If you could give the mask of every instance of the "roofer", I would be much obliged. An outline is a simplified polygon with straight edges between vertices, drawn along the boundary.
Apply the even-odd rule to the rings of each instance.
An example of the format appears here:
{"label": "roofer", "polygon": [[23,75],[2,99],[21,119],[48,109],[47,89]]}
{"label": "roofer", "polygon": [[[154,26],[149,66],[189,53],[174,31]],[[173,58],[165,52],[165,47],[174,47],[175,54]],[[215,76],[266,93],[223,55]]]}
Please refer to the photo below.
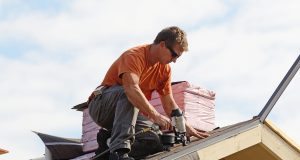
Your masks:
{"label": "roofer", "polygon": [[[162,115],[158,112],[155,109],[149,102],[151,98],[151,94],[155,89],[159,94],[164,109],[168,116],[173,109],[178,109],[178,105],[176,104],[172,95],[171,84],[171,68],[169,63],[174,62],[188,49],[188,44],[185,32],[178,27],[173,26],[164,29],[158,33],[153,43],[138,46],[125,51],[111,66],[107,72],[104,79],[101,84],[93,93],[89,98],[89,113],[93,120],[102,128],[97,135],[98,139],[99,149],[95,152],[97,154],[103,151],[107,148],[107,140],[110,136],[110,141],[109,146],[111,147],[120,142],[122,143],[111,149],[109,154],[102,156],[102,159],[124,159],[129,160],[134,159],[129,155],[134,138],[121,142],[126,138],[142,128],[151,126],[155,122],[162,130],[171,128],[170,118]],[[208,136],[207,134],[199,131],[186,124],[187,135],[203,138]],[[150,145],[149,147],[154,147]],[[149,152],[154,152],[149,150]]]}

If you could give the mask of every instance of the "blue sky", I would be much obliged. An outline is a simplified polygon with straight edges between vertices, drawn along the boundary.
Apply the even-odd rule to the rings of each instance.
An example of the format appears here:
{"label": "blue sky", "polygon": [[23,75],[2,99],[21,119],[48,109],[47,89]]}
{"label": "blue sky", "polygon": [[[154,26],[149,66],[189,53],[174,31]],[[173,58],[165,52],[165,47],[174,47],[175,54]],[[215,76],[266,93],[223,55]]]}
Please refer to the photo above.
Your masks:
{"label": "blue sky", "polygon": [[[44,146],[42,142],[31,130],[64,137],[81,138],[81,113],[69,109],[73,106],[86,100],[91,91],[99,84],[111,63],[126,49],[140,44],[151,43],[156,35],[162,28],[172,25],[176,25],[184,29],[188,33],[189,47],[189,52],[185,54],[172,66],[173,72],[173,81],[180,81],[185,80],[193,84],[216,92],[216,123],[219,127],[250,119],[259,113],[299,54],[300,20],[298,7],[300,3],[296,0],[283,1],[279,0],[254,1],[220,0],[170,0],[162,1],[154,0],[150,1],[140,0],[117,1],[113,0],[91,1],[76,0],[68,1],[42,1],[0,0],[0,100],[1,104],[0,121],[0,148],[10,150],[9,154],[1,155],[1,160],[20,159],[28,159],[42,156],[44,152]],[[300,144],[300,126],[294,123],[300,121],[299,96],[300,82],[298,73],[285,91],[268,118],[272,121],[296,142]]]}

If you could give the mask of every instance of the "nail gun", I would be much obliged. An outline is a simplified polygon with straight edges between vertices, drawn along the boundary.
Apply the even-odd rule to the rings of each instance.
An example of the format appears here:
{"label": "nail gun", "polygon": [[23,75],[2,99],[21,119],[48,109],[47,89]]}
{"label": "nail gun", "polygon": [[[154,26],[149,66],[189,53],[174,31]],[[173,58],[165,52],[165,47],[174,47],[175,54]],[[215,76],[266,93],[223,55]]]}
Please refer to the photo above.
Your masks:
{"label": "nail gun", "polygon": [[175,136],[175,143],[182,143],[183,146],[185,146],[189,143],[188,142],[186,134],[186,130],[185,121],[183,114],[183,112],[179,109],[173,109],[171,113],[171,123],[173,127],[173,129]]}

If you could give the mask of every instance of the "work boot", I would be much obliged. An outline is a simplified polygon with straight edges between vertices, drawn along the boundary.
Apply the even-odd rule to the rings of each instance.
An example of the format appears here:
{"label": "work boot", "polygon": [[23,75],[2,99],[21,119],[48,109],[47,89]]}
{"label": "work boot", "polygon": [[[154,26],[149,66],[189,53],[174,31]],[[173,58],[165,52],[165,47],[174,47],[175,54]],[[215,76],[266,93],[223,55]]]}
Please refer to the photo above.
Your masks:
{"label": "work boot", "polygon": [[[107,140],[111,135],[111,133],[107,130],[101,128],[98,133],[97,136],[98,147],[96,151],[95,152],[96,155],[99,155],[100,154],[109,148],[107,144]],[[97,158],[96,160],[107,160],[109,159],[109,155],[110,155],[108,151],[106,154],[102,155],[102,156]]]}
{"label": "work boot", "polygon": [[126,152],[129,152],[122,149],[120,149],[112,153],[110,153],[109,160],[134,160],[134,158],[128,156],[128,153]]}

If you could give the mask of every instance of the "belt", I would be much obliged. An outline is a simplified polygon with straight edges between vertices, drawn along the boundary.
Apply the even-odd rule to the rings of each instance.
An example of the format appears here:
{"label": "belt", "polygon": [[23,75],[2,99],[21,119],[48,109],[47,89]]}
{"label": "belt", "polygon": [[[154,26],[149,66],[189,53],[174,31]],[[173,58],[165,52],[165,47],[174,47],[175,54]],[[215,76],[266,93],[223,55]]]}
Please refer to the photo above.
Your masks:
{"label": "belt", "polygon": [[100,96],[101,96],[104,90],[108,88],[108,86],[100,86],[96,88],[92,93],[89,98],[87,103],[89,104],[95,97]]}
{"label": "belt", "polygon": [[107,88],[109,87],[106,86],[100,86],[98,87],[94,90],[92,94],[96,95],[94,96],[102,95],[102,92]]}

